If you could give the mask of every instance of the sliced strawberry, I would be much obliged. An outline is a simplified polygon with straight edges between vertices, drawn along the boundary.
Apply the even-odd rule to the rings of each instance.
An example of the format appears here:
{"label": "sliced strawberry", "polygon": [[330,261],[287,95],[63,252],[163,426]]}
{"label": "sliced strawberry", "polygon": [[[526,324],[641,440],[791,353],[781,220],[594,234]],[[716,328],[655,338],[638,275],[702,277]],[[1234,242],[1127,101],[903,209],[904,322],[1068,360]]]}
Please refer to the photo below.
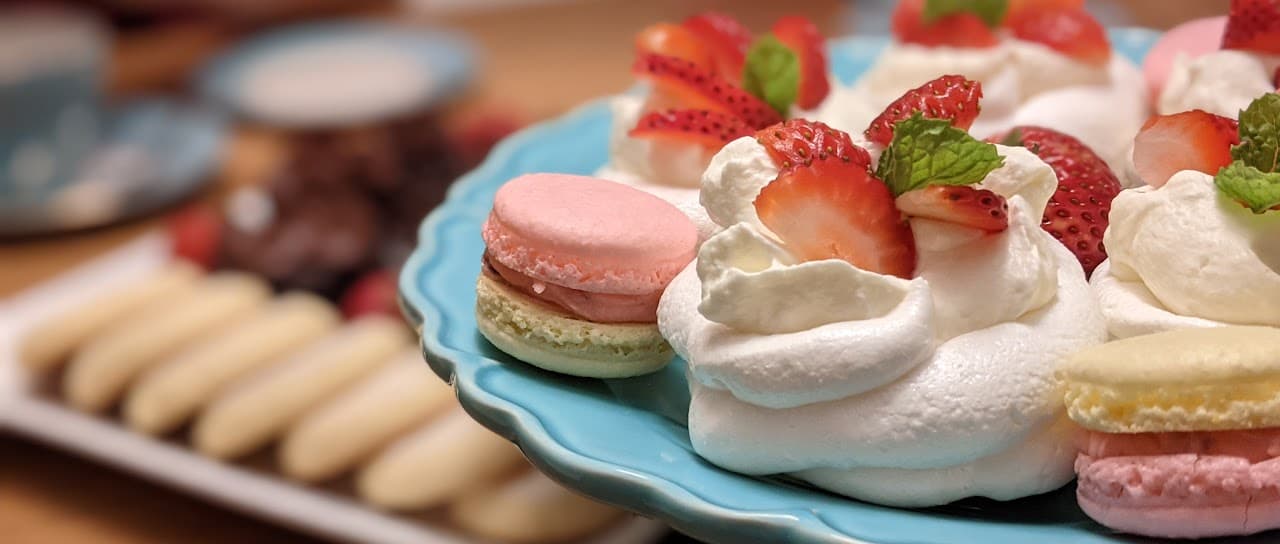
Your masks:
{"label": "sliced strawberry", "polygon": [[1193,110],[1164,116],[1157,115],[1148,120],[1134,140],[1133,160],[1136,171],[1144,183],[1159,188],[1175,173],[1182,170],[1194,170],[1215,175],[1220,168],[1231,163],[1230,147],[1240,142],[1236,121],[1200,110]]}
{"label": "sliced strawberry", "polygon": [[1028,12],[1032,11],[1048,9],[1083,9],[1085,5],[1085,0],[1009,0],[1008,7],[1005,18],[1006,22],[1023,15]]}
{"label": "sliced strawberry", "polygon": [[912,276],[916,262],[914,239],[909,225],[895,206],[889,188],[861,166],[830,157],[807,165],[799,165],[782,173],[761,191],[754,204],[761,221],[800,257],[807,260],[842,259],[864,270],[907,278]]}
{"label": "sliced strawberry", "polygon": [[195,204],[173,213],[168,219],[168,229],[172,253],[177,257],[194,263],[206,269],[212,269],[217,263],[220,254],[222,238],[223,218],[215,209],[205,205]]}
{"label": "sliced strawberry", "polygon": [[893,127],[897,122],[910,117],[917,111],[927,118],[942,119],[949,120],[956,128],[968,129],[980,112],[980,100],[982,96],[981,84],[958,75],[945,75],[907,92],[888,106],[870,125],[865,134],[870,141],[888,146],[891,142],[893,135]]}
{"label": "sliced strawberry", "polygon": [[1227,23],[1223,36],[1222,47],[1226,49],[1240,49],[1280,55],[1280,0],[1232,0]]}
{"label": "sliced strawberry", "polygon": [[1006,24],[1016,38],[1042,44],[1065,55],[1090,64],[1104,65],[1110,60],[1111,48],[1105,29],[1095,18],[1082,8],[1051,8],[1029,9],[1006,19]]}
{"label": "sliced strawberry", "polygon": [[924,0],[902,0],[897,5],[891,19],[891,30],[900,42],[933,47],[943,46],[983,48],[996,45],[998,40],[993,30],[976,15],[969,13],[956,13],[926,24],[924,18]]}
{"label": "sliced strawberry", "polygon": [[676,107],[719,111],[739,117],[754,128],[762,128],[781,122],[781,117],[772,108],[734,83],[717,76],[687,60],[663,55],[645,54],[639,56],[633,68],[636,76],[653,82],[655,97],[651,97],[651,103],[667,108]]}
{"label": "sliced strawberry", "polygon": [[990,232],[998,232],[1008,229],[1008,206],[1005,198],[991,191],[970,186],[935,186],[905,192],[896,199],[896,205],[900,211],[910,217],[922,217],[979,229]]}
{"label": "sliced strawberry", "polygon": [[668,110],[660,112],[652,112],[645,115],[628,134],[634,137],[643,138],[664,139],[688,142],[711,149],[718,150],[733,139],[754,134],[754,130],[739,118],[720,112],[705,110]]}
{"label": "sliced strawberry", "polygon": [[683,26],[667,23],[658,23],[645,28],[636,36],[635,45],[637,55],[652,54],[664,55],[683,59],[709,71],[715,71],[717,66],[712,54],[711,48],[696,34]]}
{"label": "sliced strawberry", "polygon": [[814,160],[825,161],[831,156],[865,169],[870,169],[871,158],[866,150],[854,144],[848,134],[834,129],[823,123],[801,119],[792,119],[757,132],[755,137],[759,143],[764,146],[780,169],[786,170],[796,166],[809,166]]}
{"label": "sliced strawberry", "polygon": [[715,61],[717,74],[731,81],[741,81],[746,54],[751,44],[752,34],[750,30],[731,16],[716,12],[706,12],[687,18],[681,25],[700,37],[710,50]]}
{"label": "sliced strawberry", "polygon": [[1087,276],[1107,257],[1102,237],[1107,228],[1112,201],[1122,188],[1118,179],[1106,163],[1087,146],[1074,137],[1046,128],[1030,126],[1013,128],[1008,134],[991,137],[992,141],[1025,147],[1052,167],[1058,180],[1058,188],[1047,204],[1042,220],[1042,228],[1064,244],[1077,258]]}
{"label": "sliced strawberry", "polygon": [[772,29],[773,35],[796,54],[800,65],[800,82],[795,104],[802,109],[813,109],[820,105],[829,93],[828,66],[825,48],[825,40],[815,24],[803,16],[788,16],[777,20]]}

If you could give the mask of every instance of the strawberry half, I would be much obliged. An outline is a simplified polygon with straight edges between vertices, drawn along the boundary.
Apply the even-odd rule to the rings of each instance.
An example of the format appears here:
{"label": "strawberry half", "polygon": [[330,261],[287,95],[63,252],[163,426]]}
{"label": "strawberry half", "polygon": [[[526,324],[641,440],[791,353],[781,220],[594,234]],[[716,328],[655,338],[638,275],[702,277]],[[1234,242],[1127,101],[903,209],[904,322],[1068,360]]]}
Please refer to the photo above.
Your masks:
{"label": "strawberry half", "polygon": [[980,112],[980,100],[982,96],[981,84],[958,75],[945,75],[931,81],[915,89],[910,90],[889,105],[870,125],[865,134],[870,141],[887,146],[892,142],[894,124],[908,118],[918,111],[926,118],[949,120],[955,127],[966,130],[970,127]]}
{"label": "strawberry half", "polygon": [[843,162],[870,169],[871,158],[866,150],[854,144],[848,134],[834,129],[823,123],[801,119],[792,119],[757,132],[755,136],[758,142],[764,146],[781,171],[797,166],[810,166],[814,160],[823,161],[833,157]]}
{"label": "strawberry half", "polygon": [[933,47],[944,46],[982,48],[996,45],[998,40],[993,30],[976,15],[969,13],[958,13],[946,16],[927,24],[924,19],[924,8],[925,0],[902,0],[897,5],[891,17],[891,30],[900,42]]}
{"label": "strawberry half", "polygon": [[1155,116],[1148,120],[1134,140],[1133,159],[1135,170],[1145,183],[1154,187],[1161,187],[1175,173],[1182,170],[1194,170],[1213,175],[1221,168],[1231,163],[1230,146],[1240,143],[1237,121],[1200,110],[1192,110],[1169,115]]}
{"label": "strawberry half", "polygon": [[1053,169],[1058,180],[1058,188],[1047,204],[1042,220],[1042,228],[1064,244],[1077,258],[1088,278],[1097,265],[1107,258],[1102,238],[1108,225],[1112,201],[1122,188],[1118,179],[1106,163],[1087,146],[1074,137],[1046,128],[1031,126],[1014,127],[1007,135],[995,136],[989,140],[1011,145],[1023,146],[1036,155]]}
{"label": "strawberry half", "polygon": [[716,12],[705,12],[688,18],[680,25],[700,37],[711,53],[716,67],[714,72],[731,81],[741,81],[746,54],[751,44],[752,32],[732,16]]}
{"label": "strawberry half", "polygon": [[718,150],[732,140],[753,134],[754,130],[739,118],[720,112],[705,110],[666,110],[666,111],[647,113],[628,134],[633,137],[659,139],[687,142],[714,150]]}
{"label": "strawberry half", "polygon": [[632,69],[637,76],[653,83],[655,96],[651,96],[651,102],[667,107],[676,107],[714,110],[737,116],[754,128],[762,128],[781,122],[781,116],[765,103],[734,83],[717,76],[687,60],[669,56],[650,54],[641,54]]}
{"label": "strawberry half", "polygon": [[903,213],[910,217],[927,218],[979,229],[989,232],[998,232],[1006,230],[1008,226],[1008,205],[1005,198],[989,190],[976,188],[971,186],[942,186],[934,185],[904,193],[896,199],[896,206]]}
{"label": "strawberry half", "polygon": [[916,253],[913,236],[909,225],[894,205],[893,197],[885,184],[859,165],[830,157],[805,165],[798,165],[781,173],[778,178],[762,189],[754,204],[761,221],[803,260],[841,259],[863,270],[909,278],[915,273]]}
{"label": "strawberry half", "polygon": [[1071,8],[1050,7],[1027,9],[1006,19],[1006,23],[1015,38],[1042,44],[1065,55],[1090,64],[1105,65],[1110,59],[1111,49],[1105,29],[1095,18],[1082,8]]}
{"label": "strawberry half", "polygon": [[825,40],[815,24],[803,16],[788,16],[777,20],[772,29],[772,34],[796,55],[800,66],[799,88],[795,104],[802,109],[813,109],[820,105],[830,91],[830,85],[828,79],[828,66],[825,48]]}
{"label": "strawberry half", "polygon": [[658,23],[645,28],[636,36],[635,45],[637,55],[655,54],[681,58],[709,71],[716,71],[717,65],[711,49],[700,36],[683,26],[667,23]]}
{"label": "strawberry half", "polygon": [[1222,48],[1227,49],[1239,49],[1276,54],[1280,54],[1280,0],[1232,0],[1227,23],[1223,36]]}

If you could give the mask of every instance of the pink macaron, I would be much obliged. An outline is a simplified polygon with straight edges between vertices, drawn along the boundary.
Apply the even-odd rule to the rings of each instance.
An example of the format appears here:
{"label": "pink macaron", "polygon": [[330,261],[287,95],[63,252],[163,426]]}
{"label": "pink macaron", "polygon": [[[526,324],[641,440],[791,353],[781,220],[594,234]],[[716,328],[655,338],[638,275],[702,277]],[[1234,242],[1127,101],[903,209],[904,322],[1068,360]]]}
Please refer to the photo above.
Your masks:
{"label": "pink macaron", "polygon": [[1164,33],[1148,53],[1143,62],[1143,70],[1148,89],[1154,98],[1158,98],[1171,72],[1176,58],[1182,54],[1192,59],[1220,49],[1224,30],[1227,23],[1227,16],[1219,16],[1193,20],[1179,25]]}
{"label": "pink macaron", "polygon": [[696,227],[684,214],[667,202],[642,191],[617,183],[589,177],[558,174],[530,174],[511,180],[495,195],[494,208],[482,232],[489,256],[503,265],[531,278],[560,286],[589,292],[638,295],[661,292],[674,276],[692,260],[697,244]]}
{"label": "pink macaron", "polygon": [[589,377],[624,377],[654,371],[668,363],[673,354],[657,328],[657,306],[668,283],[694,259],[699,238],[692,220],[666,201],[628,186],[596,178],[559,174],[529,174],[512,180],[497,191],[492,212],[480,230],[486,246],[483,272],[477,282],[477,324],[481,333],[495,346],[518,359],[556,372]]}

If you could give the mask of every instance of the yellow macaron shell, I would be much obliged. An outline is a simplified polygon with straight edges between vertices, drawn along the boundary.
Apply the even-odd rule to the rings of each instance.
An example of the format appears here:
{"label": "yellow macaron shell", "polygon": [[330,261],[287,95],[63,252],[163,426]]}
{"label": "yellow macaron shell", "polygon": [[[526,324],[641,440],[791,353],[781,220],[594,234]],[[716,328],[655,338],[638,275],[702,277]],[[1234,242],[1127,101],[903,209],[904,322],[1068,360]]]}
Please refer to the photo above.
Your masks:
{"label": "yellow macaron shell", "polygon": [[1113,433],[1202,431],[1280,427],[1280,328],[1244,326],[1225,327],[1171,331],[1120,340],[1082,350],[1068,359],[1058,372],[1066,388],[1066,402],[1070,418],[1085,428]]}
{"label": "yellow macaron shell", "polygon": [[675,355],[654,323],[629,323],[607,324],[584,321],[540,303],[482,274],[478,279],[476,315],[479,332],[502,351],[530,364],[552,371],[576,376],[600,378],[621,378],[642,375],[662,369]]}

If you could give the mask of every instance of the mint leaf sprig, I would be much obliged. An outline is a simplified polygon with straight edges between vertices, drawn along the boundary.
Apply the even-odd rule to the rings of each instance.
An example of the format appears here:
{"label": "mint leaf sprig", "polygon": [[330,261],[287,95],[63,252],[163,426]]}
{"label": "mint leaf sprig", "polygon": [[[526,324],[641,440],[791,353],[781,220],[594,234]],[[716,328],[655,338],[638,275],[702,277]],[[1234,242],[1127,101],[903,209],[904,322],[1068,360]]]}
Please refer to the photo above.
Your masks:
{"label": "mint leaf sprig", "polygon": [[1224,195],[1238,202],[1257,214],[1280,210],[1280,94],[1268,93],[1254,100],[1239,116],[1239,131],[1241,142],[1231,147],[1232,164],[1221,168],[1214,178],[1216,187]]}
{"label": "mint leaf sprig", "polygon": [[982,20],[988,27],[993,28],[999,27],[1006,15],[1009,7],[1009,0],[926,0],[923,13],[925,23],[932,23],[944,17],[959,13],[970,13]]}
{"label": "mint leaf sprig", "polygon": [[896,123],[893,140],[881,155],[875,175],[887,184],[895,196],[931,185],[971,185],[980,182],[991,172],[1003,165],[1005,159],[998,154],[995,145],[975,139],[966,132],[953,126],[946,120],[930,119],[917,112],[911,117]]}
{"label": "mint leaf sprig", "polygon": [[745,90],[764,101],[785,118],[789,116],[789,108],[796,100],[799,92],[801,69],[797,54],[772,35],[765,35],[755,41],[747,53],[743,74],[743,83]]}

